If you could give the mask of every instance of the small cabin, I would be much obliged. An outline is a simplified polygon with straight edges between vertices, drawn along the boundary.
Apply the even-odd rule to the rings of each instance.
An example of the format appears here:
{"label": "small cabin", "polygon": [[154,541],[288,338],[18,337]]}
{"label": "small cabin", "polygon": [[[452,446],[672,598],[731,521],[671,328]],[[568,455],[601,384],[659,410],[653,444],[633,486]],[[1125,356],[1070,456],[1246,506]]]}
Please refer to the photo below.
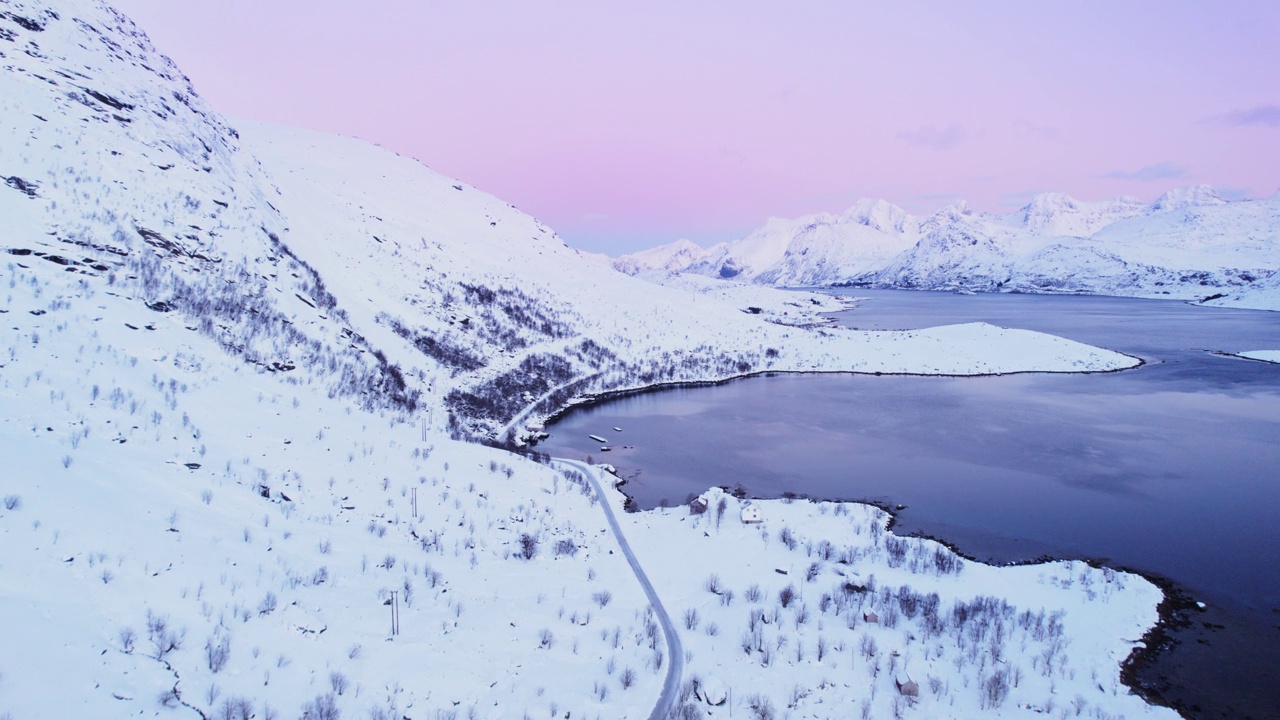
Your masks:
{"label": "small cabin", "polygon": [[919,697],[919,687],[916,682],[908,678],[896,678],[895,683],[900,695],[907,697]]}
{"label": "small cabin", "polygon": [[868,623],[879,623],[879,618],[877,614],[873,611],[864,612],[863,617],[864,621]]}
{"label": "small cabin", "polygon": [[748,503],[743,505],[741,512],[741,522],[744,524],[758,524],[763,522],[763,517],[759,506],[753,503]]}
{"label": "small cabin", "polygon": [[695,515],[705,514],[708,509],[708,502],[703,498],[699,497],[692,500],[689,505],[690,514]]}

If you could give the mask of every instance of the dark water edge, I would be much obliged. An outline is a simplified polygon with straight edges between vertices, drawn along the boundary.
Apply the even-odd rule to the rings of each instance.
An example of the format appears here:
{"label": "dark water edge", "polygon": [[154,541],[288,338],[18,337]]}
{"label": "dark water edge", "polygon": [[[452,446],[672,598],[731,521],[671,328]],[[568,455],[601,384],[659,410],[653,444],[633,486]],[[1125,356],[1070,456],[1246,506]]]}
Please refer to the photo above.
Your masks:
{"label": "dark water edge", "polygon": [[[864,503],[891,514],[890,529],[900,536],[922,537],[938,541],[965,559],[993,565],[1018,565],[1076,559],[1098,567],[1105,565],[1142,576],[1160,588],[1165,597],[1158,607],[1159,621],[1142,637],[1142,643],[1121,664],[1121,682],[1151,704],[1172,708],[1188,720],[1275,720],[1280,717],[1280,607],[1263,614],[1214,604],[1201,607],[1193,590],[1162,575],[1142,568],[1110,564],[1104,559],[1052,551],[1030,554],[1042,548],[1032,542],[1009,544],[1022,550],[1009,555],[975,554],[949,539],[944,528],[906,527],[900,520],[906,507],[891,498],[823,497],[807,499]],[[743,380],[783,375],[830,374],[766,371],[712,381],[668,383],[588,396],[550,416],[546,423],[548,430],[568,416],[628,398],[691,388],[710,388]],[[642,469],[616,465],[628,511],[635,512],[669,506],[667,501],[641,504],[627,487],[627,476],[638,476]],[[554,455],[607,463],[612,457],[556,449]],[[753,499],[807,498],[794,492],[757,494],[744,487],[737,488]]]}
{"label": "dark water edge", "polygon": [[[1119,568],[1143,574],[1165,590],[1166,600],[1161,607],[1161,623],[1147,635],[1147,648],[1137,650],[1124,664],[1121,675],[1126,684],[1153,703],[1173,707],[1187,718],[1280,718],[1280,608],[1253,608],[1238,603],[1210,601],[1202,610],[1195,600],[1221,594],[1208,587],[1198,591],[1166,578],[1139,565]],[[942,540],[964,555],[995,564],[1021,563],[1048,557],[1105,562],[1071,553],[1045,551],[1033,542],[1020,544],[1015,540],[998,552],[982,541],[969,548],[961,533],[953,537],[945,523],[920,522],[908,511],[895,513],[895,531],[901,534],[925,535]],[[1141,344],[1138,354],[1130,347],[1120,347],[1059,330],[1056,334],[1140,356],[1161,366],[1157,377],[1181,382],[1190,372],[1185,357]],[[669,385],[592,398],[586,404],[566,409],[554,419],[563,420],[588,411],[604,411],[595,422],[601,426],[616,422],[606,417],[609,406],[620,398],[673,392]],[[908,500],[890,493],[866,497],[853,496],[832,498],[892,506]],[[595,456],[595,460],[617,464],[623,477],[643,475],[642,466],[630,466],[623,456]],[[1213,342],[1183,351],[1198,353],[1220,349],[1258,349],[1269,346],[1265,338],[1257,338],[1258,347],[1214,347]],[[748,487],[747,492],[762,497],[780,497],[781,492]],[[586,453],[575,453],[558,446],[553,452],[586,457]],[[660,503],[635,500],[639,507],[655,507]],[[1009,327],[1027,327],[1018,323],[996,322]],[[630,418],[617,418],[616,424],[626,424]],[[1229,518],[1217,517],[1214,522],[1230,522]],[[1052,328],[1028,327],[1053,333]],[[700,387],[726,383],[697,383]],[[1257,384],[1257,377],[1243,383]],[[547,429],[557,433],[551,421]],[[1275,382],[1264,377],[1262,383]]]}

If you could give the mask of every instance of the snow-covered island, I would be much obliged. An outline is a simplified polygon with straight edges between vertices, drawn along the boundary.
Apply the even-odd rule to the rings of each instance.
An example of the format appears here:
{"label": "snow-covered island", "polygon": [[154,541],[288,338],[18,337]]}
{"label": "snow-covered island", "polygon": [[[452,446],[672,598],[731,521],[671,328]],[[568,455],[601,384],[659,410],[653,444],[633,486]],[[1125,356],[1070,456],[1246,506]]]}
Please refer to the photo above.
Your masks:
{"label": "snow-covered island", "polygon": [[[621,498],[575,469],[484,444],[588,394],[773,371],[951,374],[1117,371],[1138,359],[1038,333],[973,324],[906,332],[860,332],[822,326],[819,313],[839,306],[823,295],[697,282],[658,288],[566,247],[549,228],[498,199],[364,142],[222,118],[129,20],[98,0],[10,0],[0,14],[0,151],[3,293],[0,297],[0,592],[0,715],[13,717],[396,718],[650,718],[673,666],[682,667],[672,708],[681,717],[1040,717],[1175,717],[1172,711],[1146,704],[1118,682],[1120,663],[1155,622],[1160,591],[1139,577],[1069,562],[1001,569],[964,561],[935,542],[893,536],[881,511],[856,504],[760,501],[761,523],[742,524],[738,501],[711,489],[702,516],[683,509],[620,516],[618,535],[603,511]],[[626,541],[678,627],[679,659],[622,548]]]}

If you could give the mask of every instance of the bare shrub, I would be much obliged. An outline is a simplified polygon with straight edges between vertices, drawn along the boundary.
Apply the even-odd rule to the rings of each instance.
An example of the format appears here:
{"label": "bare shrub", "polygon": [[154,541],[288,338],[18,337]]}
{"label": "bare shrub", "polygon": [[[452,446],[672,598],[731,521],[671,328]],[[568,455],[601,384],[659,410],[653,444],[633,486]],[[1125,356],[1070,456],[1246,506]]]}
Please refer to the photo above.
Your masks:
{"label": "bare shrub", "polygon": [[130,627],[125,627],[120,630],[118,635],[120,642],[122,651],[128,654],[132,654],[136,641],[136,632]]}
{"label": "bare shrub", "polygon": [[747,703],[752,713],[753,720],[775,720],[776,716],[776,711],[772,703],[768,698],[758,694],[755,694],[748,698]]}
{"label": "bare shrub", "polygon": [[331,688],[333,692],[340,696],[345,693],[349,686],[349,680],[342,672],[332,671],[329,677]]}
{"label": "bare shrub", "polygon": [[523,533],[520,538],[520,549],[519,556],[525,560],[530,560],[536,556],[539,542],[535,536],[528,533]]}
{"label": "bare shrub", "polygon": [[157,696],[157,701],[162,707],[169,708],[180,706],[181,700],[175,687],[164,690]]}
{"label": "bare shrub", "polygon": [[1010,691],[1009,672],[1004,669],[997,669],[982,685],[982,709],[992,709],[1000,707],[1006,699]]}
{"label": "bare shrub", "polygon": [[713,594],[720,595],[724,589],[720,577],[716,574],[711,574],[704,583],[704,588]]}
{"label": "bare shrub", "polygon": [[336,705],[336,700],[334,694],[319,695],[313,700],[306,703],[303,708],[301,720],[340,720],[341,715]]}
{"label": "bare shrub", "polygon": [[224,699],[215,716],[216,720],[251,720],[254,716],[252,705],[248,699],[237,697],[231,697]]}
{"label": "bare shrub", "polygon": [[217,674],[225,667],[229,658],[230,648],[230,637],[224,634],[220,637],[212,636],[207,639],[205,647],[205,655],[208,667],[212,673]]}
{"label": "bare shrub", "polygon": [[699,623],[699,614],[695,608],[690,608],[685,611],[683,618],[685,626],[687,630],[695,630]]}
{"label": "bare shrub", "polygon": [[153,647],[153,657],[161,661],[169,652],[180,649],[185,633],[179,633],[169,626],[168,617],[157,615],[148,609],[147,620],[148,639]]}
{"label": "bare shrub", "polygon": [[277,596],[272,592],[268,592],[259,604],[258,611],[259,616],[267,615],[274,611],[277,607]]}

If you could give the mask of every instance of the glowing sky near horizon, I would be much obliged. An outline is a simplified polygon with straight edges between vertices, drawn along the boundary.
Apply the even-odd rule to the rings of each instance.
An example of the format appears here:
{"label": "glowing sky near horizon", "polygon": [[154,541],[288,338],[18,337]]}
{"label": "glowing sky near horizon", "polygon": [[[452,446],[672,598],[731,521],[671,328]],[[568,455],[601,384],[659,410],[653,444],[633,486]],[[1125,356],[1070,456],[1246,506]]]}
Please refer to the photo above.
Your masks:
{"label": "glowing sky near horizon", "polygon": [[864,3],[520,1],[469,2],[285,0],[115,0],[191,78],[198,92],[224,113],[365,138],[490,192],[548,223],[571,245],[616,254],[685,237],[705,245],[742,236],[769,217],[844,210],[860,197],[884,198],[915,212],[930,212],[960,197],[989,212],[1013,210],[1038,191],[1063,191],[1083,201],[1130,194],[1149,201],[1171,187],[1207,182],[1232,198],[1269,196],[1280,189],[1280,2],[955,2]]}

